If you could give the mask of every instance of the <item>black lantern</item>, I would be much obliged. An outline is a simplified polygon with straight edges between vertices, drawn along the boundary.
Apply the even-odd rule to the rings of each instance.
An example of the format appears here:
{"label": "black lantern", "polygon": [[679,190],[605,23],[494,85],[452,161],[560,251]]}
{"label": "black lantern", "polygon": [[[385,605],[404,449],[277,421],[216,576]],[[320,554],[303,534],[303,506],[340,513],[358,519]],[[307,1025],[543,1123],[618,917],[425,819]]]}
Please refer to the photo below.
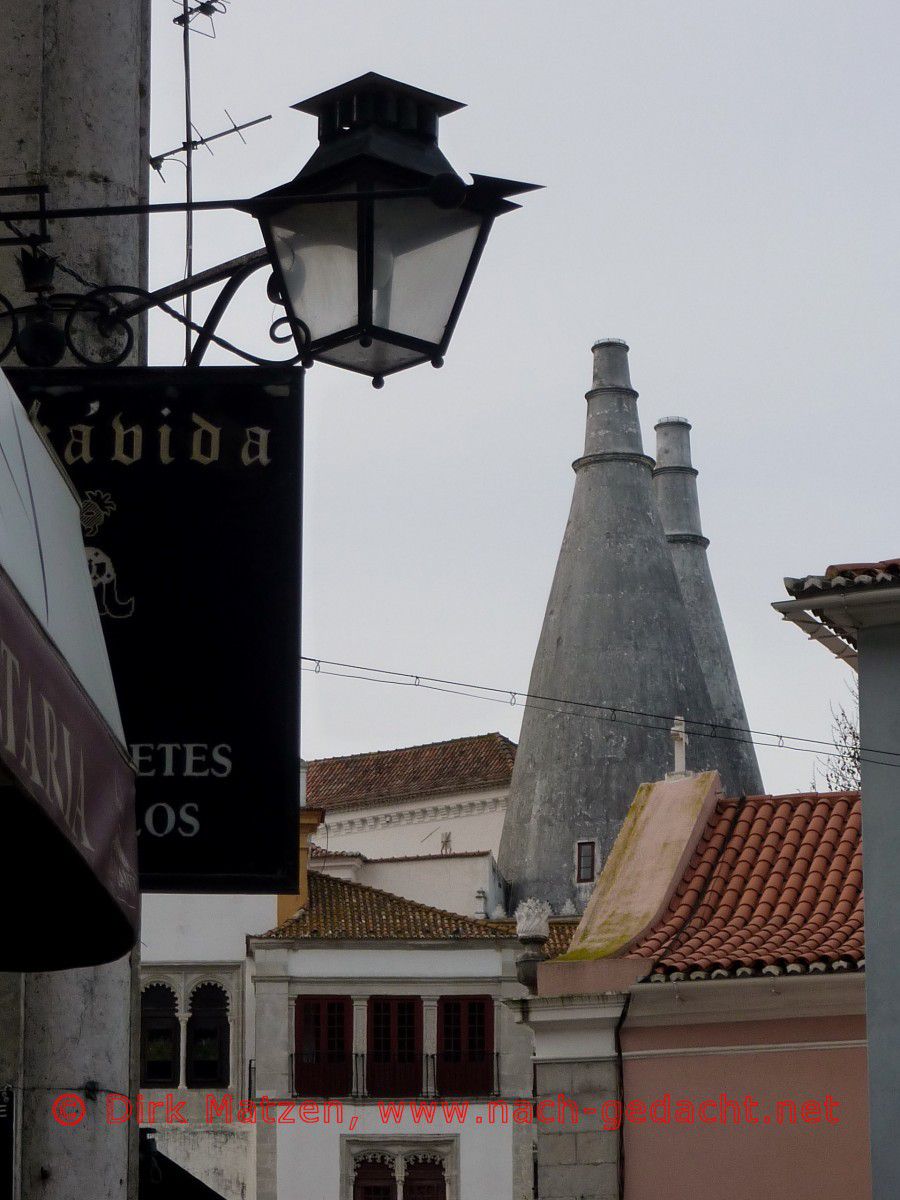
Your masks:
{"label": "black lantern", "polygon": [[371,72],[294,106],[319,118],[319,148],[293,181],[253,199],[244,207],[259,219],[274,267],[273,294],[284,304],[303,362],[322,361],[371,376],[380,387],[384,376],[427,361],[440,366],[495,216],[519,207],[505,198],[538,186],[476,175],[468,186],[452,169],[437,145],[438,119],[463,105]]}

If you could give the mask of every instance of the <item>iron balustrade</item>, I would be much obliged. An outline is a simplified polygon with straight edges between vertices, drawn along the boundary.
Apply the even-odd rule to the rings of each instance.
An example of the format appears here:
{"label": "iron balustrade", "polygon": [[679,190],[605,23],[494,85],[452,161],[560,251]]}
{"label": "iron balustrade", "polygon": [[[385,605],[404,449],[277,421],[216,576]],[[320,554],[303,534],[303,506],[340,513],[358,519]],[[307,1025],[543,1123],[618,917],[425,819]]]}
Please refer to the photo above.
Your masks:
{"label": "iron balustrade", "polygon": [[[476,1072],[466,1065],[466,1071],[453,1076],[453,1084],[442,1078],[441,1064],[436,1053],[425,1054],[412,1063],[373,1063],[369,1054],[359,1052],[352,1055],[349,1090],[326,1089],[324,1093],[313,1094],[298,1088],[295,1053],[289,1054],[290,1095],[295,1098],[386,1098],[413,1099],[444,1096],[495,1097],[501,1095],[500,1076],[500,1052],[493,1052]],[[255,1061],[250,1059],[249,1087],[251,1097],[255,1095]]]}

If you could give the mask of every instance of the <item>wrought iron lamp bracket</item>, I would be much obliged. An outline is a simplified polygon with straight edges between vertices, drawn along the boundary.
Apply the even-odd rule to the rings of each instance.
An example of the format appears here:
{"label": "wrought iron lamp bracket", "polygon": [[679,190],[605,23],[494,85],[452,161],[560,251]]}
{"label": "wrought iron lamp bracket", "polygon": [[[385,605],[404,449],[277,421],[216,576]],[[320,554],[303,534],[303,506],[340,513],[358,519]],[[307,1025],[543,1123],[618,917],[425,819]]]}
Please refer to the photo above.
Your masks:
{"label": "wrought iron lamp bracket", "polygon": [[[292,365],[302,360],[300,351],[287,358],[268,358],[253,354],[219,335],[217,331],[222,318],[241,286],[261,269],[270,265],[267,253],[260,249],[152,292],[123,285],[102,286],[83,293],[46,292],[30,303],[17,306],[0,293],[0,363],[16,348],[20,332],[28,322],[42,317],[61,320],[65,349],[83,366],[119,366],[132,351],[135,337],[132,321],[155,308],[190,328],[197,334],[187,366],[199,366],[212,343],[254,365]],[[181,297],[219,283],[223,285],[202,324],[188,319],[172,304]],[[268,336],[278,345],[296,339],[297,346],[309,340],[309,332],[302,320],[295,323],[288,312],[271,323]]]}

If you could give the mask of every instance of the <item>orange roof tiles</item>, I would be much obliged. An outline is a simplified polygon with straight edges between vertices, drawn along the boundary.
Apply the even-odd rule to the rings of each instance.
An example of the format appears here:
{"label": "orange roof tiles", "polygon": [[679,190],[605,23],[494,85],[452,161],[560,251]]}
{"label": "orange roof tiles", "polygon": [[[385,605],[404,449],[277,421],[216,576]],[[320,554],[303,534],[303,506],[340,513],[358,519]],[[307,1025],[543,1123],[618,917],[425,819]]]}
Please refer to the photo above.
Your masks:
{"label": "orange roof tiles", "polygon": [[764,796],[719,801],[663,917],[627,955],[654,960],[653,980],[858,968],[864,966],[861,812],[859,793],[812,793],[778,797]]}
{"label": "orange roof tiles", "polygon": [[900,582],[900,559],[895,558],[874,562],[832,565],[828,567],[823,575],[814,575],[797,578],[786,578],[784,581],[787,592],[797,598],[814,596],[819,593],[848,588],[895,586]]}
{"label": "orange roof tiles", "polygon": [[[549,938],[544,947],[544,952],[548,959],[555,958],[567,952],[580,920],[578,916],[571,917],[550,917],[549,922]],[[516,937],[516,922],[513,918],[492,921],[493,925],[499,929],[506,929],[509,937]]]}
{"label": "orange roof tiles", "polygon": [[321,846],[314,842],[310,842],[309,849],[311,858],[358,858],[364,861],[369,862],[368,858],[360,851],[355,851],[329,850]]}
{"label": "orange roof tiles", "polygon": [[509,785],[516,748],[515,743],[497,732],[426,745],[311,761],[308,766],[307,785],[307,804],[327,811],[371,805],[414,797],[474,790]]}
{"label": "orange roof tiles", "polygon": [[311,871],[309,875],[309,906],[275,928],[260,936],[265,939],[282,940],[415,940],[432,941],[468,939],[494,940],[514,938],[516,933],[500,923],[470,918],[411,901],[377,889]]}

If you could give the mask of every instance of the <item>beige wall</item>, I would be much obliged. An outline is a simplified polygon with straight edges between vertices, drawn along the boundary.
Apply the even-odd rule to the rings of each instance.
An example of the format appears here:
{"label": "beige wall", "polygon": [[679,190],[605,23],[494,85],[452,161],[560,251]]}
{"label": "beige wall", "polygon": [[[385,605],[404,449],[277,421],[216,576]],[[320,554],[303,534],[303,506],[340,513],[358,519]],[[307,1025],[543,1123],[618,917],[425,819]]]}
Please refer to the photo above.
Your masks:
{"label": "beige wall", "polygon": [[[678,1099],[716,1102],[704,1115],[715,1116],[722,1093],[741,1102],[748,1095],[758,1102],[759,1125],[747,1124],[742,1108],[740,1124],[624,1123],[625,1200],[720,1200],[726,1196],[741,1200],[863,1200],[870,1195],[865,1025],[860,1015],[623,1029],[622,1040],[625,1100],[651,1103],[670,1093],[673,1113]],[[800,1121],[804,1102],[823,1102],[827,1094],[834,1098],[833,1124],[823,1118],[817,1125]],[[779,1125],[775,1114],[777,1100],[795,1100],[799,1123]]]}

